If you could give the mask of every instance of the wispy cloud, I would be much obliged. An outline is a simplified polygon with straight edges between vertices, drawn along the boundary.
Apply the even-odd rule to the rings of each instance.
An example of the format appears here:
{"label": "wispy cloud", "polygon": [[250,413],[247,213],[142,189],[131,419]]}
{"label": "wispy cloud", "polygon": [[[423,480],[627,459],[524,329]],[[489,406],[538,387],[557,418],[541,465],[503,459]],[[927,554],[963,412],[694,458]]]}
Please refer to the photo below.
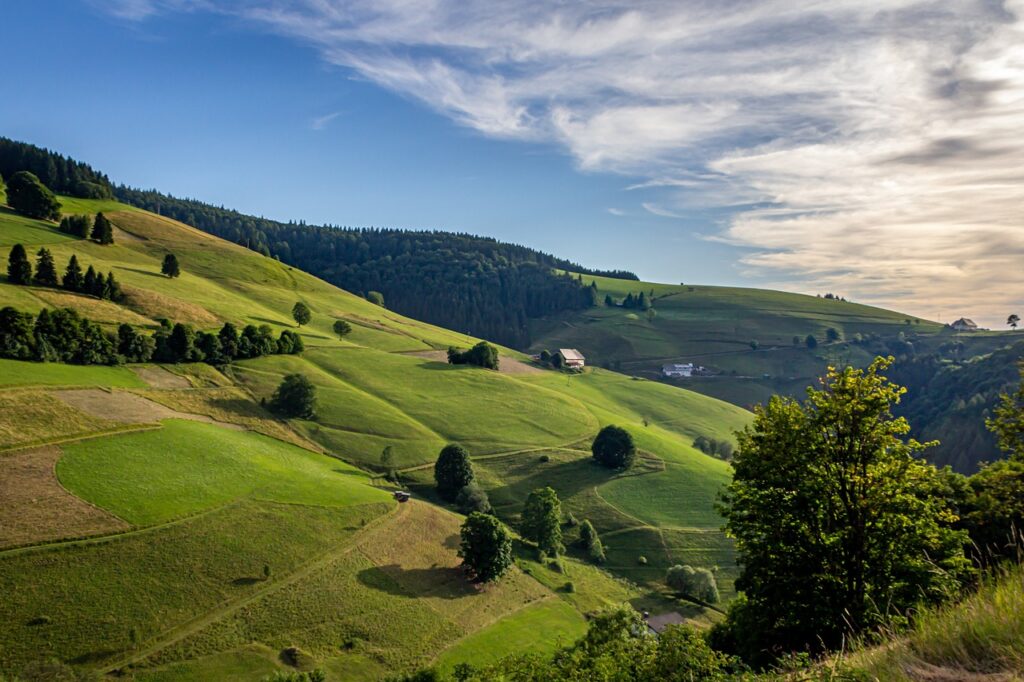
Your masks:
{"label": "wispy cloud", "polygon": [[[583,170],[620,173],[645,179],[636,186],[659,195],[646,210],[677,216],[695,206],[730,207],[734,214],[716,238],[746,247],[739,268],[807,291],[834,289],[863,300],[935,315],[935,301],[949,302],[944,314],[962,311],[994,322],[1024,303],[1024,135],[1024,0],[607,0],[599,4],[533,0],[498,3],[469,0],[212,0],[204,5],[316,47],[324,59],[423,103],[464,125],[494,137],[550,141],[565,146]],[[121,0],[122,14],[143,17],[188,0]]]}
{"label": "wispy cloud", "polygon": [[627,215],[625,211],[621,209],[612,207],[606,209],[609,214],[620,217]]}
{"label": "wispy cloud", "polygon": [[342,111],[337,111],[322,116],[316,117],[311,121],[310,126],[312,130],[317,131],[323,130],[328,124],[336,118],[341,115]]}

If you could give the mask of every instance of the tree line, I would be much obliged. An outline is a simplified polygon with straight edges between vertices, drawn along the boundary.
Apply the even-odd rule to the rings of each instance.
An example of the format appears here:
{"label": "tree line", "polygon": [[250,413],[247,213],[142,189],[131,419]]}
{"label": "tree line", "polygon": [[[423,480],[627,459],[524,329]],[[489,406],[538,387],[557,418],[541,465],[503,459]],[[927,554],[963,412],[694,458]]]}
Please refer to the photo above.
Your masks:
{"label": "tree line", "polygon": [[37,253],[37,261],[34,271],[23,244],[14,244],[8,257],[7,278],[9,283],[17,285],[31,285],[58,288],[116,302],[122,301],[124,296],[119,283],[112,272],[104,273],[89,265],[84,273],[75,254],[71,254],[63,275],[59,280],[52,253],[43,246]]}
{"label": "tree line", "polygon": [[95,170],[87,164],[79,162],[50,150],[4,137],[0,137],[0,175],[6,178],[11,178],[17,173],[24,171],[31,173],[50,189],[59,193],[84,198],[111,198],[113,194],[112,186],[107,176]]}
{"label": "tree line", "polygon": [[122,201],[186,223],[312,273],[336,285],[360,295],[378,291],[397,312],[441,326],[515,347],[526,347],[530,340],[528,320],[569,310],[580,310],[597,304],[596,286],[590,286],[578,275],[559,274],[555,270],[636,279],[635,273],[595,271],[533,249],[465,233],[366,228],[358,229],[268,220],[199,202],[121,186],[115,192]]}
{"label": "tree line", "polygon": [[216,333],[195,330],[191,325],[162,320],[159,328],[151,335],[141,333],[128,324],[120,324],[116,334],[106,333],[99,324],[85,318],[72,309],[42,310],[35,316],[8,306],[0,310],[0,356],[11,359],[87,365],[115,365],[130,362],[204,362],[215,365],[223,365],[235,360],[275,354],[299,354],[305,349],[300,335],[284,329],[276,339],[269,325],[246,325],[241,332],[229,321]]}

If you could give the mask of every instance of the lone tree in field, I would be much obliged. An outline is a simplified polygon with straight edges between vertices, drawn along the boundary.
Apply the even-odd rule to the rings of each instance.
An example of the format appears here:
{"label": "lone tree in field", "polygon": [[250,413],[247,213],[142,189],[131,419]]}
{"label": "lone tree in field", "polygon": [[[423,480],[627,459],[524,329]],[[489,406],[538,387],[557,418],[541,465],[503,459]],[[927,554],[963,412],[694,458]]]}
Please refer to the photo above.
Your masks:
{"label": "lone tree in field", "polygon": [[308,306],[300,301],[293,306],[292,313],[293,318],[299,326],[302,326],[309,323],[312,317],[312,312]]}
{"label": "lone tree in field", "polygon": [[720,598],[716,580],[714,574],[706,568],[693,568],[688,565],[675,565],[668,569],[666,577],[666,584],[676,592],[706,603],[713,604],[718,602]]}
{"label": "lone tree in field", "polygon": [[461,528],[460,535],[461,539],[459,555],[463,560],[463,564],[473,575],[476,582],[488,582],[496,580],[506,573],[513,565],[511,536],[499,520],[490,515],[474,511],[466,519]]}
{"label": "lone tree in field", "polygon": [[603,544],[596,530],[587,518],[580,524],[579,537],[579,542],[587,552],[590,559],[596,563],[605,563],[606,557]]}
{"label": "lone tree in field", "polygon": [[539,549],[550,556],[556,556],[564,550],[562,543],[561,521],[562,515],[560,502],[555,491],[549,487],[535,489],[529,494],[522,514],[520,530],[524,538],[537,544]]}
{"label": "lone tree in field", "polygon": [[82,271],[76,256],[72,254],[67,265],[66,270],[62,278],[62,287],[66,290],[76,292],[82,291],[84,283]]}
{"label": "lone tree in field", "polygon": [[8,259],[7,275],[9,283],[13,284],[26,285],[30,284],[32,280],[32,267],[27,255],[26,251],[23,245],[19,243],[14,245],[11,250]]}
{"label": "lone tree in field", "polygon": [[382,307],[386,307],[383,295],[379,292],[375,291],[368,291],[365,297],[368,301],[372,303]]}
{"label": "lone tree in field", "polygon": [[58,284],[58,277],[53,257],[50,251],[43,246],[37,253],[37,260],[36,271],[34,277],[34,281],[37,285],[42,286],[56,287]]}
{"label": "lone tree in field", "polygon": [[297,373],[285,376],[273,395],[269,405],[272,411],[287,418],[296,418],[311,419],[315,416],[316,404],[316,387],[305,375]]}
{"label": "lone tree in field", "polygon": [[91,233],[91,239],[102,245],[108,245],[114,242],[111,222],[106,218],[102,212],[96,214]]}
{"label": "lone tree in field", "polygon": [[175,255],[169,253],[164,257],[161,268],[161,273],[170,278],[177,278],[180,274],[180,266],[178,260]]}
{"label": "lone tree in field", "polygon": [[347,321],[339,319],[333,323],[333,330],[340,340],[352,332],[352,326]]}
{"label": "lone tree in field", "polygon": [[591,448],[593,458],[602,465],[611,468],[622,469],[630,467],[635,459],[636,449],[632,436],[626,430],[614,425],[610,425],[603,428],[593,442]]}
{"label": "lone tree in field", "polygon": [[52,192],[32,173],[25,171],[19,171],[12,176],[7,187],[7,203],[16,211],[32,218],[56,221],[60,219],[60,213],[61,205]]}
{"label": "lone tree in field", "polygon": [[1011,327],[1014,330],[1016,330],[1018,325],[1020,322],[1020,317],[1016,314],[1010,314],[1007,319],[1007,325]]}
{"label": "lone tree in field", "polygon": [[769,663],[767,652],[817,651],[835,648],[852,635],[884,625],[888,618],[949,597],[973,570],[964,555],[965,533],[950,528],[957,517],[946,494],[947,479],[919,456],[926,446],[906,437],[910,427],[905,419],[893,417],[892,409],[906,391],[882,375],[894,359],[878,358],[866,369],[829,369],[819,389],[809,389],[805,402],[777,396],[755,411],[754,423],[739,434],[739,450],[733,462],[734,476],[721,505],[728,533],[736,539],[741,574],[735,583],[746,599],[732,604],[726,625],[749,663]]}
{"label": "lone tree in field", "polygon": [[450,502],[454,501],[461,490],[475,479],[469,454],[463,447],[457,444],[449,444],[442,449],[435,464],[434,475],[437,491],[442,498]]}
{"label": "lone tree in field", "polygon": [[818,346],[818,341],[814,335],[808,334],[805,339],[805,344],[808,349],[814,349]]}

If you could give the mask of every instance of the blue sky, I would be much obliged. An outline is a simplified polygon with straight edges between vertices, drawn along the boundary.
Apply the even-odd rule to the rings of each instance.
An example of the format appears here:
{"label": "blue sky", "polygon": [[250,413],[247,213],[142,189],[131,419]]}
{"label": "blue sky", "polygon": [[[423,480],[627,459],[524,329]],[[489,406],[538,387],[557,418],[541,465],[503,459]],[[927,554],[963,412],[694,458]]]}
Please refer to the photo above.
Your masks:
{"label": "blue sky", "polygon": [[594,267],[626,268],[652,280],[771,286],[810,293],[829,291],[935,318],[973,316],[994,327],[1024,306],[1023,143],[1019,134],[1024,122],[1024,2],[879,0],[875,3],[711,0],[595,3],[363,0],[54,0],[5,6],[0,32],[8,55],[0,134],[51,147],[91,163],[119,181],[277,218],[330,223],[470,231],[540,248]]}

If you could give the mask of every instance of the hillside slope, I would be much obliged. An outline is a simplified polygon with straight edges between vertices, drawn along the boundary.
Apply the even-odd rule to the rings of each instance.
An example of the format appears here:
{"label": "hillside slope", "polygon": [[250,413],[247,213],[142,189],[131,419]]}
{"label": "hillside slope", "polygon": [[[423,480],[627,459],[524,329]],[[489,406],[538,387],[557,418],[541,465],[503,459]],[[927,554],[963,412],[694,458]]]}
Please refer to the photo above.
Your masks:
{"label": "hillside slope", "polygon": [[[731,597],[732,549],[711,506],[729,468],[691,446],[697,435],[726,439],[749,420],[748,412],[697,394],[596,369],[576,377],[539,369],[515,351],[502,350],[503,372],[448,365],[436,358],[448,345],[469,346],[476,339],[405,318],[288,266],[166,218],[110,201],[61,198],[66,213],[105,212],[115,225],[115,244],[104,246],[62,234],[50,223],[26,219],[0,207],[0,259],[18,242],[32,255],[45,243],[61,271],[69,256],[117,276],[127,296],[122,304],[43,287],[0,284],[0,305],[29,311],[70,306],[112,332],[121,322],[155,330],[161,317],[213,331],[226,321],[297,331],[307,344],[304,354],[241,360],[223,373],[207,365],[98,367],[0,360],[0,491],[8,502],[0,512],[0,588],[13,597],[0,605],[0,670],[15,672],[34,661],[53,657],[80,668],[124,671],[141,679],[254,679],[282,665],[277,653],[296,645],[335,679],[372,679],[439,660],[445,667],[481,655],[472,642],[488,642],[494,656],[524,648],[547,649],[583,631],[583,612],[626,601],[657,610],[677,609],[697,618],[714,617],[695,606],[665,600],[659,588],[666,566],[679,562],[719,567],[723,593]],[[440,447],[453,440],[466,445],[501,518],[514,523],[530,489],[552,484],[577,518],[590,518],[605,539],[611,572],[635,580],[629,584],[570,556],[558,568],[538,563],[526,547],[517,548],[519,570],[493,588],[472,589],[455,567],[459,516],[427,502],[396,506],[379,476],[382,450],[390,445],[403,478],[429,498],[431,465]],[[319,387],[320,405],[316,420],[282,422],[260,407],[285,373],[303,372]],[[592,464],[587,449],[600,424],[617,423],[634,432],[641,448],[641,464],[626,473],[610,473]],[[296,300],[312,308],[313,321],[298,329],[289,314]],[[175,253],[183,273],[174,280],[158,274],[165,254]],[[330,329],[340,317],[354,329],[341,341]]]}

